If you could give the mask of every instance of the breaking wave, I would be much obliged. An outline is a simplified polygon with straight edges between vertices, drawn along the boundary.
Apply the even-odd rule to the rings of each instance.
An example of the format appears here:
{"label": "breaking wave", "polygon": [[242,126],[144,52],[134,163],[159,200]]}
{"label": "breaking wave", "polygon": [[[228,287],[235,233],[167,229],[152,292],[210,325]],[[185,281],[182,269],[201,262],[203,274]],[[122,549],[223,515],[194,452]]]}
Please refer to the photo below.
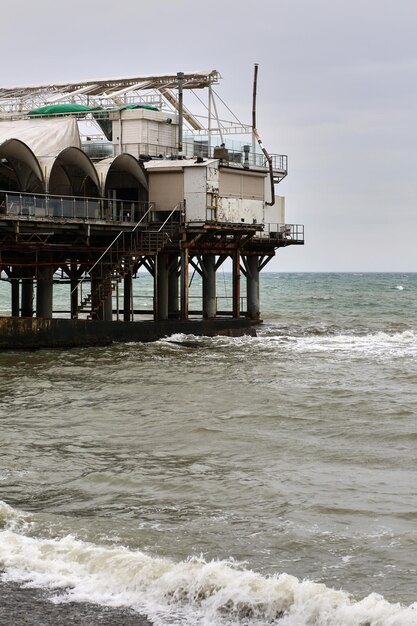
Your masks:
{"label": "breaking wave", "polygon": [[159,342],[177,348],[235,347],[237,349],[249,349],[282,350],[302,352],[338,352],[379,356],[388,358],[405,356],[410,357],[417,357],[417,332],[411,329],[400,332],[380,332],[359,334],[339,333],[332,329],[314,329],[309,333],[298,334],[289,329],[280,331],[274,328],[270,328],[260,332],[259,336],[255,337],[246,336],[238,338],[223,337],[205,338],[179,334],[174,335]]}
{"label": "breaking wave", "polygon": [[380,332],[363,335],[351,335],[347,334],[333,335],[327,335],[320,338],[314,337],[306,337],[298,339],[296,349],[301,351],[338,352],[342,351],[360,354],[371,354],[389,357],[396,356],[417,356],[417,333],[411,330],[398,333],[392,333]]}
{"label": "breaking wave", "polygon": [[51,589],[51,598],[54,602],[85,601],[116,607],[129,607],[149,617],[156,625],[179,624],[190,626],[274,625],[285,626],[407,626],[417,625],[417,603],[408,607],[387,602],[381,595],[371,594],[358,602],[346,592],[329,588],[322,584],[296,578],[284,573],[267,577],[247,569],[232,561],[209,561],[195,557],[179,562],[155,557],[140,551],[119,547],[105,547],[82,541],[72,536],[53,539],[38,538],[25,534],[24,527],[31,518],[0,502],[0,565],[4,572],[3,579]]}

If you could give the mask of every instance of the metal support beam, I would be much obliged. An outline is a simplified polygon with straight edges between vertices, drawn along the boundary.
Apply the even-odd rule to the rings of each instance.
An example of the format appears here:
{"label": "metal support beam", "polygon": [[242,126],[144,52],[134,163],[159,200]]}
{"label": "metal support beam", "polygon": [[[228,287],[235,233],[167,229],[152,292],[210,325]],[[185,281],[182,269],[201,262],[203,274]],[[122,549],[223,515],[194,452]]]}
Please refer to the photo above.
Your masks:
{"label": "metal support beam", "polygon": [[97,319],[102,319],[102,308],[100,305],[100,287],[101,275],[98,269],[92,271],[91,278],[91,299],[92,315],[92,319],[99,320]]}
{"label": "metal support beam", "polygon": [[76,263],[75,265],[69,265],[63,264],[61,267],[62,271],[70,278],[70,313],[72,319],[78,319],[79,311],[79,295],[80,289],[79,285],[84,281],[83,277],[87,268],[81,264]]}
{"label": "metal support beam", "polygon": [[215,267],[216,271],[218,270],[221,265],[225,262],[228,257],[229,256],[225,254],[221,254],[218,258]]}
{"label": "metal support beam", "polygon": [[191,258],[189,258],[189,262],[192,267],[193,267],[194,271],[193,276],[196,271],[199,276],[203,276],[204,270],[202,266],[201,256],[199,255],[198,254],[197,261],[198,262],[195,261]]}
{"label": "metal support beam", "polygon": [[273,255],[269,255],[267,256],[262,256],[259,263],[259,267],[260,271],[274,258]]}
{"label": "metal support beam", "polygon": [[107,295],[102,304],[102,314],[99,318],[107,321],[112,321],[113,317],[113,313],[112,298],[113,294],[112,289],[111,277],[112,276],[108,275],[103,277],[103,285],[104,291]]}
{"label": "metal support beam", "polygon": [[183,150],[183,94],[184,72],[177,72],[178,88],[178,151],[180,155]]}
{"label": "metal support beam", "polygon": [[91,272],[91,295],[92,319],[95,319],[107,321],[112,321],[113,316],[112,311],[112,283],[111,274],[103,270],[103,268],[99,265]]}
{"label": "metal support beam", "polygon": [[215,263],[216,259],[214,254],[208,254],[203,256],[201,261],[203,269],[203,317],[208,319],[215,318],[217,310],[216,301],[216,272]]}
{"label": "metal support beam", "polygon": [[141,261],[138,267],[145,267],[151,276],[155,276],[155,262],[153,258],[151,257],[142,257]]}

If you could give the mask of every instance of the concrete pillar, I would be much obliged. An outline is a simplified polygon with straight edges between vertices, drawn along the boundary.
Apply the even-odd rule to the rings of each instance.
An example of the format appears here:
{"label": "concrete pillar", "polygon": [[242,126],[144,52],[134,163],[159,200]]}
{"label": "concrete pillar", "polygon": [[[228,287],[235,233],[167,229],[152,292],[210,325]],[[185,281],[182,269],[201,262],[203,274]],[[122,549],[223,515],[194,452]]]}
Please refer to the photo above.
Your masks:
{"label": "concrete pillar", "polygon": [[215,254],[207,254],[203,256],[203,275],[202,279],[203,293],[203,317],[208,319],[216,317],[217,308],[216,295],[216,279]]}
{"label": "concrete pillar", "polygon": [[48,319],[52,319],[53,311],[53,267],[45,267],[43,268],[38,268],[37,272],[36,291],[36,316],[39,318]]}
{"label": "concrete pillar", "polygon": [[158,254],[156,257],[156,268],[154,281],[156,281],[156,292],[154,318],[160,320],[164,320],[168,319],[168,287],[169,265],[169,260],[167,255],[163,254]]}
{"label": "concrete pillar", "polygon": [[178,318],[179,314],[179,280],[177,264],[179,259],[176,257],[174,262],[172,262],[169,270],[168,281],[168,311],[169,317]]}
{"label": "concrete pillar", "polygon": [[21,297],[22,301],[21,308],[21,313],[22,317],[33,317],[33,296],[34,292],[33,285],[33,278],[27,271],[22,279],[22,292]]}
{"label": "concrete pillar", "polygon": [[258,256],[248,256],[246,260],[247,272],[247,317],[252,320],[260,320],[260,300],[259,293],[260,281],[259,260]]}
{"label": "concrete pillar", "polygon": [[124,280],[123,309],[123,321],[131,321],[132,318],[131,313],[132,291],[132,272],[130,271],[124,276]]}
{"label": "concrete pillar", "polygon": [[180,278],[181,288],[181,320],[188,320],[189,300],[189,257],[188,248],[181,248],[181,274]]}
{"label": "concrete pillar", "polygon": [[12,317],[19,317],[20,311],[20,280],[15,270],[12,270],[11,279],[11,313]]}
{"label": "concrete pillar", "polygon": [[233,318],[240,318],[240,250],[238,249],[233,252],[232,258],[233,264]]}

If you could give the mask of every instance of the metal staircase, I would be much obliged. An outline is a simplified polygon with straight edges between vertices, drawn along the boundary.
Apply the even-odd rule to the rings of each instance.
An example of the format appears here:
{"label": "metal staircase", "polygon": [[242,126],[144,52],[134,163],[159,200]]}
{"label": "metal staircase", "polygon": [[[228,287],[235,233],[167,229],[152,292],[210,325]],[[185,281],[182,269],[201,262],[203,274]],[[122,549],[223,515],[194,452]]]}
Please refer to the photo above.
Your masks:
{"label": "metal staircase", "polygon": [[79,283],[80,286],[87,278],[91,278],[91,290],[81,301],[78,308],[78,313],[87,313],[87,319],[97,319],[101,308],[127,274],[132,271],[137,263],[137,259],[144,256],[154,256],[160,252],[167,243],[171,242],[173,237],[178,233],[181,220],[180,205],[177,205],[163,222],[145,222],[147,216],[151,209],[146,213],[131,231],[120,231],[112,242],[88,272],[88,276],[84,277]]}

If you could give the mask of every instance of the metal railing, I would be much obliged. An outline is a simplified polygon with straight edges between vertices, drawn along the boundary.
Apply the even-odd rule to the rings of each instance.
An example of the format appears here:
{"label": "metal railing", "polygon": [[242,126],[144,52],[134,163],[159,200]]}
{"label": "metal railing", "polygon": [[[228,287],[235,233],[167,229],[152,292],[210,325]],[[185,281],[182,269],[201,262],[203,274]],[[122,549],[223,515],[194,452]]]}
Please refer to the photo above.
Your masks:
{"label": "metal railing", "polygon": [[[167,216],[162,223],[154,221],[151,217],[155,207],[151,205],[131,231],[121,230],[72,291],[73,292],[80,286],[81,299],[79,311],[83,312],[89,307],[88,316],[93,317],[97,314],[100,307],[104,302],[118,287],[124,276],[134,268],[137,256],[153,255],[160,251],[181,223],[182,211],[182,206],[180,202]],[[84,282],[94,276],[99,279],[95,287],[91,283],[91,290],[84,298],[81,291]],[[139,227],[151,225],[144,229]]]}
{"label": "metal railing", "polygon": [[178,158],[178,147],[171,145],[162,145],[158,143],[146,142],[129,142],[123,141],[120,146],[118,142],[113,143],[115,155],[126,152],[144,160],[148,157],[157,158]]}
{"label": "metal railing", "polygon": [[[153,315],[155,297],[153,292],[138,294],[133,294],[132,299],[133,309],[135,314],[149,315]],[[216,296],[216,314],[220,316],[233,316],[233,296]],[[203,301],[201,296],[195,295],[189,295],[189,315],[201,315],[203,311]],[[247,301],[246,296],[241,296],[239,300],[240,306],[241,316],[246,315]],[[113,292],[113,298],[117,298],[117,294]],[[119,308],[119,313],[123,313],[123,309]]]}
{"label": "metal railing", "polygon": [[151,202],[136,202],[114,199],[87,197],[59,196],[55,195],[19,193],[3,191],[0,190],[0,216],[9,216],[21,218],[45,218],[87,220],[109,220],[115,222],[125,222],[136,224],[151,209]]}
{"label": "metal railing", "polygon": [[[139,158],[179,158],[177,146],[165,145],[149,142],[132,143],[123,141],[121,145],[114,143],[103,141],[103,136],[99,135],[82,136],[82,148],[93,158],[103,158],[109,155],[109,151],[122,152],[129,152]],[[252,145],[243,144],[239,146],[224,149],[224,157],[220,157],[223,165],[240,165],[244,167],[251,167],[269,169],[269,164],[263,153],[253,152]],[[216,153],[220,146],[208,146],[207,140],[191,140],[187,137],[183,143],[182,158],[219,158]],[[285,175],[288,170],[288,155],[276,154],[270,154],[273,171]],[[243,145],[248,146],[249,150],[245,152]]]}
{"label": "metal railing", "polygon": [[[86,312],[89,319],[94,318],[98,313],[100,308],[108,298],[112,296],[125,276],[133,270],[138,256],[154,255],[163,247],[166,242],[167,233],[138,230],[134,229],[130,231],[121,231],[106,250],[78,283],[78,287],[81,287],[80,294],[79,313]],[[81,290],[84,283],[91,278],[90,290],[84,297]],[[93,286],[93,276],[97,280]]]}
{"label": "metal railing", "polygon": [[[90,276],[93,271],[119,239],[123,234],[124,231],[120,231],[118,234],[94,264],[87,272]],[[149,214],[150,214],[151,208],[149,208],[146,212],[136,224],[135,226],[129,234],[134,233],[143,222],[145,224]],[[78,285],[82,284],[86,278],[86,274],[79,282]],[[77,287],[76,287],[70,292],[73,293]]]}
{"label": "metal railing", "polygon": [[[184,214],[183,203],[179,202],[172,210],[163,221],[161,220],[158,221],[155,219],[158,214],[154,209],[154,217],[153,222],[155,226],[155,230],[148,231],[158,233],[163,232],[169,237],[173,235],[183,223],[184,218]],[[161,212],[159,213],[165,215],[165,212]]]}
{"label": "metal railing", "polygon": [[291,242],[298,243],[304,243],[304,225],[300,224],[289,224],[269,223],[265,223],[263,231],[256,235],[257,238],[274,240],[291,243]]}
{"label": "metal railing", "polygon": [[[218,146],[208,146],[207,140],[191,140],[188,138],[184,141],[183,148],[185,156],[192,158],[192,157],[199,156],[203,158],[220,158],[223,165],[230,165],[239,164],[245,167],[269,168],[269,164],[264,154],[252,150],[252,145],[236,142],[232,148],[224,148],[223,150]],[[287,155],[275,154],[271,154],[272,166],[274,171],[286,173],[288,169],[288,159]]]}
{"label": "metal railing", "polygon": [[272,160],[272,164],[273,170],[276,170],[286,172],[288,171],[288,159],[287,155],[273,154],[270,155],[270,156]]}

